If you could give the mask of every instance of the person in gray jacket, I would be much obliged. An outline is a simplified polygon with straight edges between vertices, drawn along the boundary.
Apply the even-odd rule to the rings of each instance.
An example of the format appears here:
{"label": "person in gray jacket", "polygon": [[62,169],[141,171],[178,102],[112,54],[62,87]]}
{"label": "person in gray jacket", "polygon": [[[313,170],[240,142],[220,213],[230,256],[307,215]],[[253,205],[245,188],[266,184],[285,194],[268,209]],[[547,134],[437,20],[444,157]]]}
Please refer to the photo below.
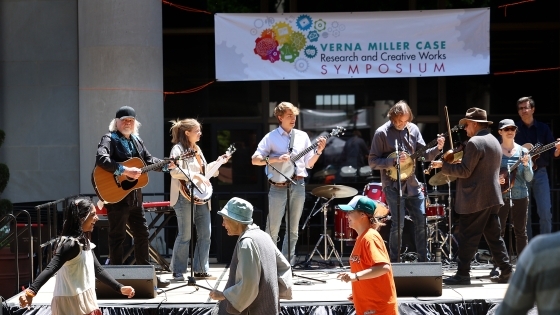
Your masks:
{"label": "person in gray jacket", "polygon": [[486,110],[474,107],[467,110],[466,117],[460,120],[459,124],[463,125],[470,138],[465,147],[462,160],[455,164],[439,161],[432,162],[432,168],[441,168],[441,174],[457,177],[455,207],[455,211],[459,214],[458,253],[458,268],[455,276],[442,280],[447,285],[461,285],[470,284],[470,263],[476,253],[482,234],[485,237],[495,262],[501,271],[500,275],[491,278],[492,282],[507,283],[512,273],[512,267],[510,263],[505,244],[500,234],[501,229],[498,214],[499,209],[504,205],[499,180],[499,173],[502,155],[502,151],[499,141],[489,132],[489,126],[493,123],[487,120]]}
{"label": "person in gray jacket", "polygon": [[223,217],[223,224],[229,236],[239,235],[232,258],[228,280],[223,291],[214,290],[209,293],[210,298],[220,301],[210,314],[280,314],[280,308],[279,299],[292,299],[292,272],[290,264],[278,249],[270,236],[253,223],[252,217],[253,207],[248,201],[234,196],[218,213]]}

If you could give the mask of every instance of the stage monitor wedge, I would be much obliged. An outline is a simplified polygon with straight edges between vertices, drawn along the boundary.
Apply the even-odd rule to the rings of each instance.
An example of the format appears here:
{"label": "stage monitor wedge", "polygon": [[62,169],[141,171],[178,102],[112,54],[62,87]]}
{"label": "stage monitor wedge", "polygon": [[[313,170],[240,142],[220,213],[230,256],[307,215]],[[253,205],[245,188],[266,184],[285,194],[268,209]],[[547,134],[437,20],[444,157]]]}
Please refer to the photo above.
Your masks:
{"label": "stage monitor wedge", "polygon": [[422,262],[420,263],[392,263],[392,267],[395,284],[398,297],[434,297],[442,295],[442,266],[440,262]]}
{"label": "stage monitor wedge", "polygon": [[[140,298],[144,299],[149,298],[155,298],[157,295],[156,291],[157,281],[155,270],[153,265],[108,265],[103,267],[111,276],[124,285],[132,286],[135,290],[135,294],[134,298]],[[127,297],[118,292],[96,279],[96,291],[98,299],[127,299]]]}

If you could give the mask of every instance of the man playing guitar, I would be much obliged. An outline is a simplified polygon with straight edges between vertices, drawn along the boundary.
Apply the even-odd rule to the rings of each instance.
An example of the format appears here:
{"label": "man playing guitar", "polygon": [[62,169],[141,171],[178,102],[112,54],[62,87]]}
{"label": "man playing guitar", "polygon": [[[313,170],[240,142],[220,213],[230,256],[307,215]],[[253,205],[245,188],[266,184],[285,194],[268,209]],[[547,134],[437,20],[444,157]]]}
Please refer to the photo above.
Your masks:
{"label": "man playing guitar", "polygon": [[[536,168],[532,181],[528,183],[529,190],[536,202],[537,210],[540,220],[540,234],[551,233],[552,227],[551,220],[552,222],[551,202],[550,189],[547,169],[552,155],[557,158],[560,154],[560,142],[557,142],[555,151],[551,154],[551,152],[543,152],[541,156],[534,161]],[[554,142],[554,139],[551,131],[547,124],[534,119],[535,103],[531,97],[522,97],[517,102],[517,109],[521,120],[517,121],[518,132],[515,136],[515,142],[523,145],[528,143],[534,145],[538,143],[545,145]],[[529,240],[532,238],[531,215],[529,212],[527,223],[527,232]]]}
{"label": "man playing guitar", "polygon": [[[284,164],[295,163],[293,174],[284,174],[291,177],[296,185],[291,184],[279,174],[269,174],[270,181],[269,200],[269,211],[267,219],[266,230],[270,235],[275,243],[277,243],[282,218],[286,210],[288,188],[290,189],[289,212],[289,220],[290,224],[288,228],[289,233],[290,247],[288,256],[288,238],[284,237],[282,252],[285,257],[294,258],[295,248],[298,237],[299,223],[303,208],[305,197],[304,179],[308,174],[305,168],[312,168],[325,148],[326,142],[325,137],[318,137],[316,150],[312,150],[296,161],[291,160],[291,155],[296,155],[313,145],[306,133],[294,128],[299,109],[289,102],[281,102],[274,110],[274,114],[281,125],[263,137],[252,157],[252,165],[264,166],[268,163],[276,163],[280,162]],[[286,169],[282,167],[277,169]],[[288,222],[288,216],[285,221]]]}

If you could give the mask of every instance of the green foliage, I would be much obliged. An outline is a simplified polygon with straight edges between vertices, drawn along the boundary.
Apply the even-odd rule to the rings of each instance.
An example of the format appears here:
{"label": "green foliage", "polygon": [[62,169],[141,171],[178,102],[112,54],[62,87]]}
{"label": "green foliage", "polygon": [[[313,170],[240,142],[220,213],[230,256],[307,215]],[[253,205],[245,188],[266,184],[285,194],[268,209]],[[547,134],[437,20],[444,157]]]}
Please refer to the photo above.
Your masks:
{"label": "green foliage", "polygon": [[9,180],[10,176],[9,170],[6,164],[2,163],[0,163],[0,194],[3,192],[6,187]]}
{"label": "green foliage", "polygon": [[0,199],[0,218],[3,218],[5,215],[10,214],[13,212],[13,205],[10,200],[4,199]]}
{"label": "green foliage", "polygon": [[5,133],[4,131],[0,129],[0,147],[1,147],[5,139]]}

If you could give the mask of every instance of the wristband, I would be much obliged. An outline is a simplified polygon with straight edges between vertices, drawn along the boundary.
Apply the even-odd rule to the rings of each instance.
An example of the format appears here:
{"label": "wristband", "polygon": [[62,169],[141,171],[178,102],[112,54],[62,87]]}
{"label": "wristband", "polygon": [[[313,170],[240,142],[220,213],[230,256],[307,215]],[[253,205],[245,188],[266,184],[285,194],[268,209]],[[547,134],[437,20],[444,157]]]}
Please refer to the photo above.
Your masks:
{"label": "wristband", "polygon": [[29,297],[34,298],[36,295],[37,294],[30,289],[26,289],[25,291],[25,295]]}

